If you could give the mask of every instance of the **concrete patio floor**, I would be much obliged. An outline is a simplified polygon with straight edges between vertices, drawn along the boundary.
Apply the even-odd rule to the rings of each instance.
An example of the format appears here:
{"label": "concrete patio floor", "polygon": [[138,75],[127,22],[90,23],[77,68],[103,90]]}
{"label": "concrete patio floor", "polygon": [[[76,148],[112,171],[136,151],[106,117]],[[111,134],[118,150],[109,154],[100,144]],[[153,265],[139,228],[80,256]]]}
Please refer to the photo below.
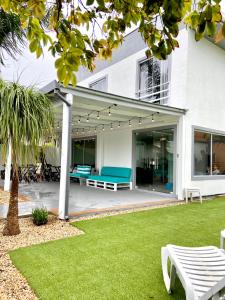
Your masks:
{"label": "concrete patio floor", "polygon": [[[179,201],[169,194],[161,194],[153,192],[136,190],[120,190],[116,192],[98,189],[85,186],[81,186],[77,183],[71,182],[70,188],[69,209],[69,215],[74,216],[92,214],[104,211],[119,210],[136,207],[141,207],[165,204]],[[19,203],[19,215],[27,215],[31,214],[33,208],[45,206],[49,210],[57,214],[58,210],[59,184],[58,182],[43,182],[41,183],[20,184],[19,193],[29,197],[30,201],[22,202]],[[4,204],[0,204],[0,217],[4,218],[6,216],[8,205]]]}

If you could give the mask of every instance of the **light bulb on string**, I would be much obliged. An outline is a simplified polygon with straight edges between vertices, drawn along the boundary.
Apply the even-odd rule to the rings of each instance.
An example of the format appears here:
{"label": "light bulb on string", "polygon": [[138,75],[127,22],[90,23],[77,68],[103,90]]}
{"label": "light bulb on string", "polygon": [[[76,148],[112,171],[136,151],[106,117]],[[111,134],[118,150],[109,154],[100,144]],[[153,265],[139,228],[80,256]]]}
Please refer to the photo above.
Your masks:
{"label": "light bulb on string", "polygon": [[143,124],[142,123],[142,118],[139,118],[139,125]]}
{"label": "light bulb on string", "polygon": [[101,112],[97,111],[97,119],[100,119],[100,113]]}
{"label": "light bulb on string", "polygon": [[119,129],[121,125],[119,120],[118,127]]}
{"label": "light bulb on string", "polygon": [[131,127],[132,126],[131,121],[130,119],[129,121],[129,126]]}

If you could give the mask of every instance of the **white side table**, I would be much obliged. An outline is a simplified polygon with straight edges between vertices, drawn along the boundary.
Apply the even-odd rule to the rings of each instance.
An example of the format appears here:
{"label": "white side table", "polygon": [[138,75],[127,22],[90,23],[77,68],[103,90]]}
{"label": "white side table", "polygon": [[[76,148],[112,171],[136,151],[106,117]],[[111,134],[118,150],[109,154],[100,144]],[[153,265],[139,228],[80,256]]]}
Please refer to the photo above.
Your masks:
{"label": "white side table", "polygon": [[199,195],[199,199],[202,205],[202,197],[201,195],[200,188],[186,188],[185,191],[186,205],[188,202],[188,197],[190,194],[190,199],[192,202],[192,197],[193,193],[197,193]]}
{"label": "white side table", "polygon": [[225,230],[223,230],[221,231],[220,242],[220,248],[223,249],[224,249],[224,244],[225,234]]}

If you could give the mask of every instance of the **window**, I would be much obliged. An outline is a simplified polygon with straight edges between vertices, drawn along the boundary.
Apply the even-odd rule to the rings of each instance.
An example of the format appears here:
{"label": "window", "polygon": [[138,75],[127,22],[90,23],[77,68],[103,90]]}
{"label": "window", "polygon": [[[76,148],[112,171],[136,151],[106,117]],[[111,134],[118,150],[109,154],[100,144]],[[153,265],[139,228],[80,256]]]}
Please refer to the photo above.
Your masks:
{"label": "window", "polygon": [[218,175],[225,175],[225,136],[212,133],[209,133],[201,131],[195,131],[194,134],[194,175],[198,176],[199,175],[211,175],[209,176]]}
{"label": "window", "polygon": [[211,138],[210,134],[202,132],[195,131],[194,136],[194,157],[195,171],[195,175],[205,175],[210,174],[210,150]]}
{"label": "window", "polygon": [[103,78],[102,78],[96,81],[91,83],[91,84],[88,86],[92,89],[105,92],[107,91],[107,78],[105,77]]}
{"label": "window", "polygon": [[151,100],[153,102],[161,102],[160,100],[168,97],[168,61],[160,61],[152,57],[152,58],[145,60],[140,62],[138,67],[139,69],[138,76],[139,74],[138,83],[138,89],[137,94],[138,98],[143,99]]}
{"label": "window", "polygon": [[212,175],[225,175],[225,136],[215,135],[213,135],[212,138]]}

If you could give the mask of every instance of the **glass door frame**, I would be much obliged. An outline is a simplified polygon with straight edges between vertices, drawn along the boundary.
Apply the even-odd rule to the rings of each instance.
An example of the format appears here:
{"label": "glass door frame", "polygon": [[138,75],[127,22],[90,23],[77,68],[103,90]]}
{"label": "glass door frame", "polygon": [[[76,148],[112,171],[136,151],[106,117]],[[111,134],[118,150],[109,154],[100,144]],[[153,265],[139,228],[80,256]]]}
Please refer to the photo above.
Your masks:
{"label": "glass door frame", "polygon": [[[177,157],[177,125],[169,125],[167,126],[163,126],[146,128],[142,129],[134,129],[132,132],[132,167],[133,173],[132,171],[133,180],[133,184],[134,188],[141,190],[143,190],[147,192],[146,190],[137,188],[136,183],[136,133],[150,132],[151,131],[157,130],[172,129],[174,130],[173,137],[174,144],[173,163],[173,192],[170,193],[170,195],[176,196],[177,193],[176,188],[176,177]],[[160,193],[158,194],[168,195],[168,194],[156,191],[150,191],[148,192]]]}

